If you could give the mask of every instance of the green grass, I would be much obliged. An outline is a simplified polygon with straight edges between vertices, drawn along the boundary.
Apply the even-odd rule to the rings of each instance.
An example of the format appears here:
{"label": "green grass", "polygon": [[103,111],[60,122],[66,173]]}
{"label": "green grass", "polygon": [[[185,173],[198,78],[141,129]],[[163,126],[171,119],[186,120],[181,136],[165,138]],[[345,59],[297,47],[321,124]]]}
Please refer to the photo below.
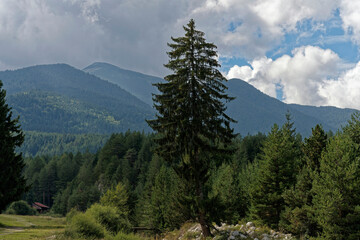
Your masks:
{"label": "green grass", "polygon": [[53,239],[55,235],[60,234],[64,232],[65,224],[65,218],[55,218],[48,216],[30,216],[10,215],[0,214],[0,240],[28,240],[35,239]]}

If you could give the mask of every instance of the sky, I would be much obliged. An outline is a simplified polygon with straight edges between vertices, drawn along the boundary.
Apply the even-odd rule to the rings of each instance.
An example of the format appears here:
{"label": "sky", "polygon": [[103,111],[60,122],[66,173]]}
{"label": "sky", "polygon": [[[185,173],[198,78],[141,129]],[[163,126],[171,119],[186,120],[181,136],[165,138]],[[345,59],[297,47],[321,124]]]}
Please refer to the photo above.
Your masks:
{"label": "sky", "polygon": [[237,78],[246,81],[261,91],[286,103],[321,106],[328,105],[344,108],[360,108],[360,0],[190,0],[0,0],[0,70],[14,69],[41,64],[66,63],[80,69],[98,61],[107,62],[123,68],[162,77],[170,72],[162,65],[168,61],[167,52],[167,43],[171,41],[171,36],[178,37],[184,34],[182,26],[187,24],[190,19],[194,19],[198,30],[205,32],[205,38],[218,46],[219,60],[222,66],[220,70],[228,79]]}

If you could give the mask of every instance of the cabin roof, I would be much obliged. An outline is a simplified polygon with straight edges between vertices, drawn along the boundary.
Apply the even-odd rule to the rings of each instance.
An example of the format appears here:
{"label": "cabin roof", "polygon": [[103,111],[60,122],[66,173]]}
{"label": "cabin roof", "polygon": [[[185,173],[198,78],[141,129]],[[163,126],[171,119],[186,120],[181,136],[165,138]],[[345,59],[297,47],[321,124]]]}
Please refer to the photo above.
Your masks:
{"label": "cabin roof", "polygon": [[47,206],[38,202],[34,202],[34,205],[42,208],[51,208]]}

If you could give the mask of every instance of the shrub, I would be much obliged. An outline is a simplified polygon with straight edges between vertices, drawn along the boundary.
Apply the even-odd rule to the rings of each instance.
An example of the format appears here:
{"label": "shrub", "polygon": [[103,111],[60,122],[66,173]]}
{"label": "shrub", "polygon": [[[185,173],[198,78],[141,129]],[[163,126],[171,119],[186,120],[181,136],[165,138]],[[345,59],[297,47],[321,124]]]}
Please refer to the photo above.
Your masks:
{"label": "shrub", "polygon": [[115,208],[109,206],[105,206],[98,204],[93,204],[86,212],[86,214],[89,214],[99,223],[109,231],[113,233],[116,233],[121,230],[126,231],[130,230],[130,224],[127,219],[120,215]]}
{"label": "shrub", "polygon": [[125,185],[123,185],[120,181],[117,186],[115,188],[111,189],[110,189],[101,197],[100,202],[102,205],[115,207],[119,213],[120,214],[126,216],[124,217],[128,217],[129,211],[128,203],[129,195],[127,190],[126,189]]}
{"label": "shrub", "polygon": [[93,217],[88,214],[80,213],[78,213],[72,217],[66,229],[66,234],[72,237],[73,238],[78,238],[95,239],[104,238],[105,234],[105,232],[102,226],[98,223],[96,221]]}
{"label": "shrub", "polygon": [[69,223],[71,222],[72,218],[76,215],[80,213],[80,211],[79,211],[75,208],[73,208],[67,213],[66,218],[66,222]]}
{"label": "shrub", "polygon": [[26,201],[22,200],[11,203],[10,205],[6,211],[7,214],[24,215],[34,215],[36,214],[36,210],[31,207]]}

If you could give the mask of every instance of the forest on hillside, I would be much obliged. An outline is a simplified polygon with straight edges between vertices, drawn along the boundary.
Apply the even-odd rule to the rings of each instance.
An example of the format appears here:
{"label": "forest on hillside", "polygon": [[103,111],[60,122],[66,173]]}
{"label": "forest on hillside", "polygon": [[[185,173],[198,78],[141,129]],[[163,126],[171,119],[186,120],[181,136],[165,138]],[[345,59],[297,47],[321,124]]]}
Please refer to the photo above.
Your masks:
{"label": "forest on hillside", "polygon": [[24,131],[25,136],[24,143],[20,147],[16,148],[16,153],[22,153],[22,157],[46,156],[50,156],[61,155],[64,153],[78,153],[76,152],[84,153],[86,152],[95,153],[101,149],[109,138],[111,135],[93,134],[72,134],[52,133],[29,131]]}
{"label": "forest on hillside", "polygon": [[[360,214],[359,210],[360,182],[359,158],[360,154],[360,114],[352,116],[347,126],[333,136],[326,134],[319,125],[315,126],[310,137],[303,140],[293,127],[293,122],[288,118],[283,126],[274,125],[271,131],[266,135],[260,133],[252,136],[238,137],[232,143],[235,153],[228,157],[216,156],[223,162],[221,166],[210,170],[210,180],[208,184],[210,198],[217,202],[219,209],[218,213],[219,221],[231,224],[243,219],[251,220],[304,238],[321,236],[330,239],[357,239],[359,235],[359,226]],[[179,227],[189,219],[193,213],[186,203],[186,186],[166,161],[153,152],[155,135],[136,132],[128,132],[112,135],[101,150],[96,153],[65,153],[59,156],[26,158],[26,166],[24,174],[32,188],[23,198],[30,203],[38,201],[51,206],[51,212],[58,214],[65,215],[73,210],[86,211],[98,203],[104,202],[103,197],[113,192],[120,191],[126,212],[121,216],[126,223],[123,227],[125,232],[136,226],[148,227],[156,232],[168,231]]]}

